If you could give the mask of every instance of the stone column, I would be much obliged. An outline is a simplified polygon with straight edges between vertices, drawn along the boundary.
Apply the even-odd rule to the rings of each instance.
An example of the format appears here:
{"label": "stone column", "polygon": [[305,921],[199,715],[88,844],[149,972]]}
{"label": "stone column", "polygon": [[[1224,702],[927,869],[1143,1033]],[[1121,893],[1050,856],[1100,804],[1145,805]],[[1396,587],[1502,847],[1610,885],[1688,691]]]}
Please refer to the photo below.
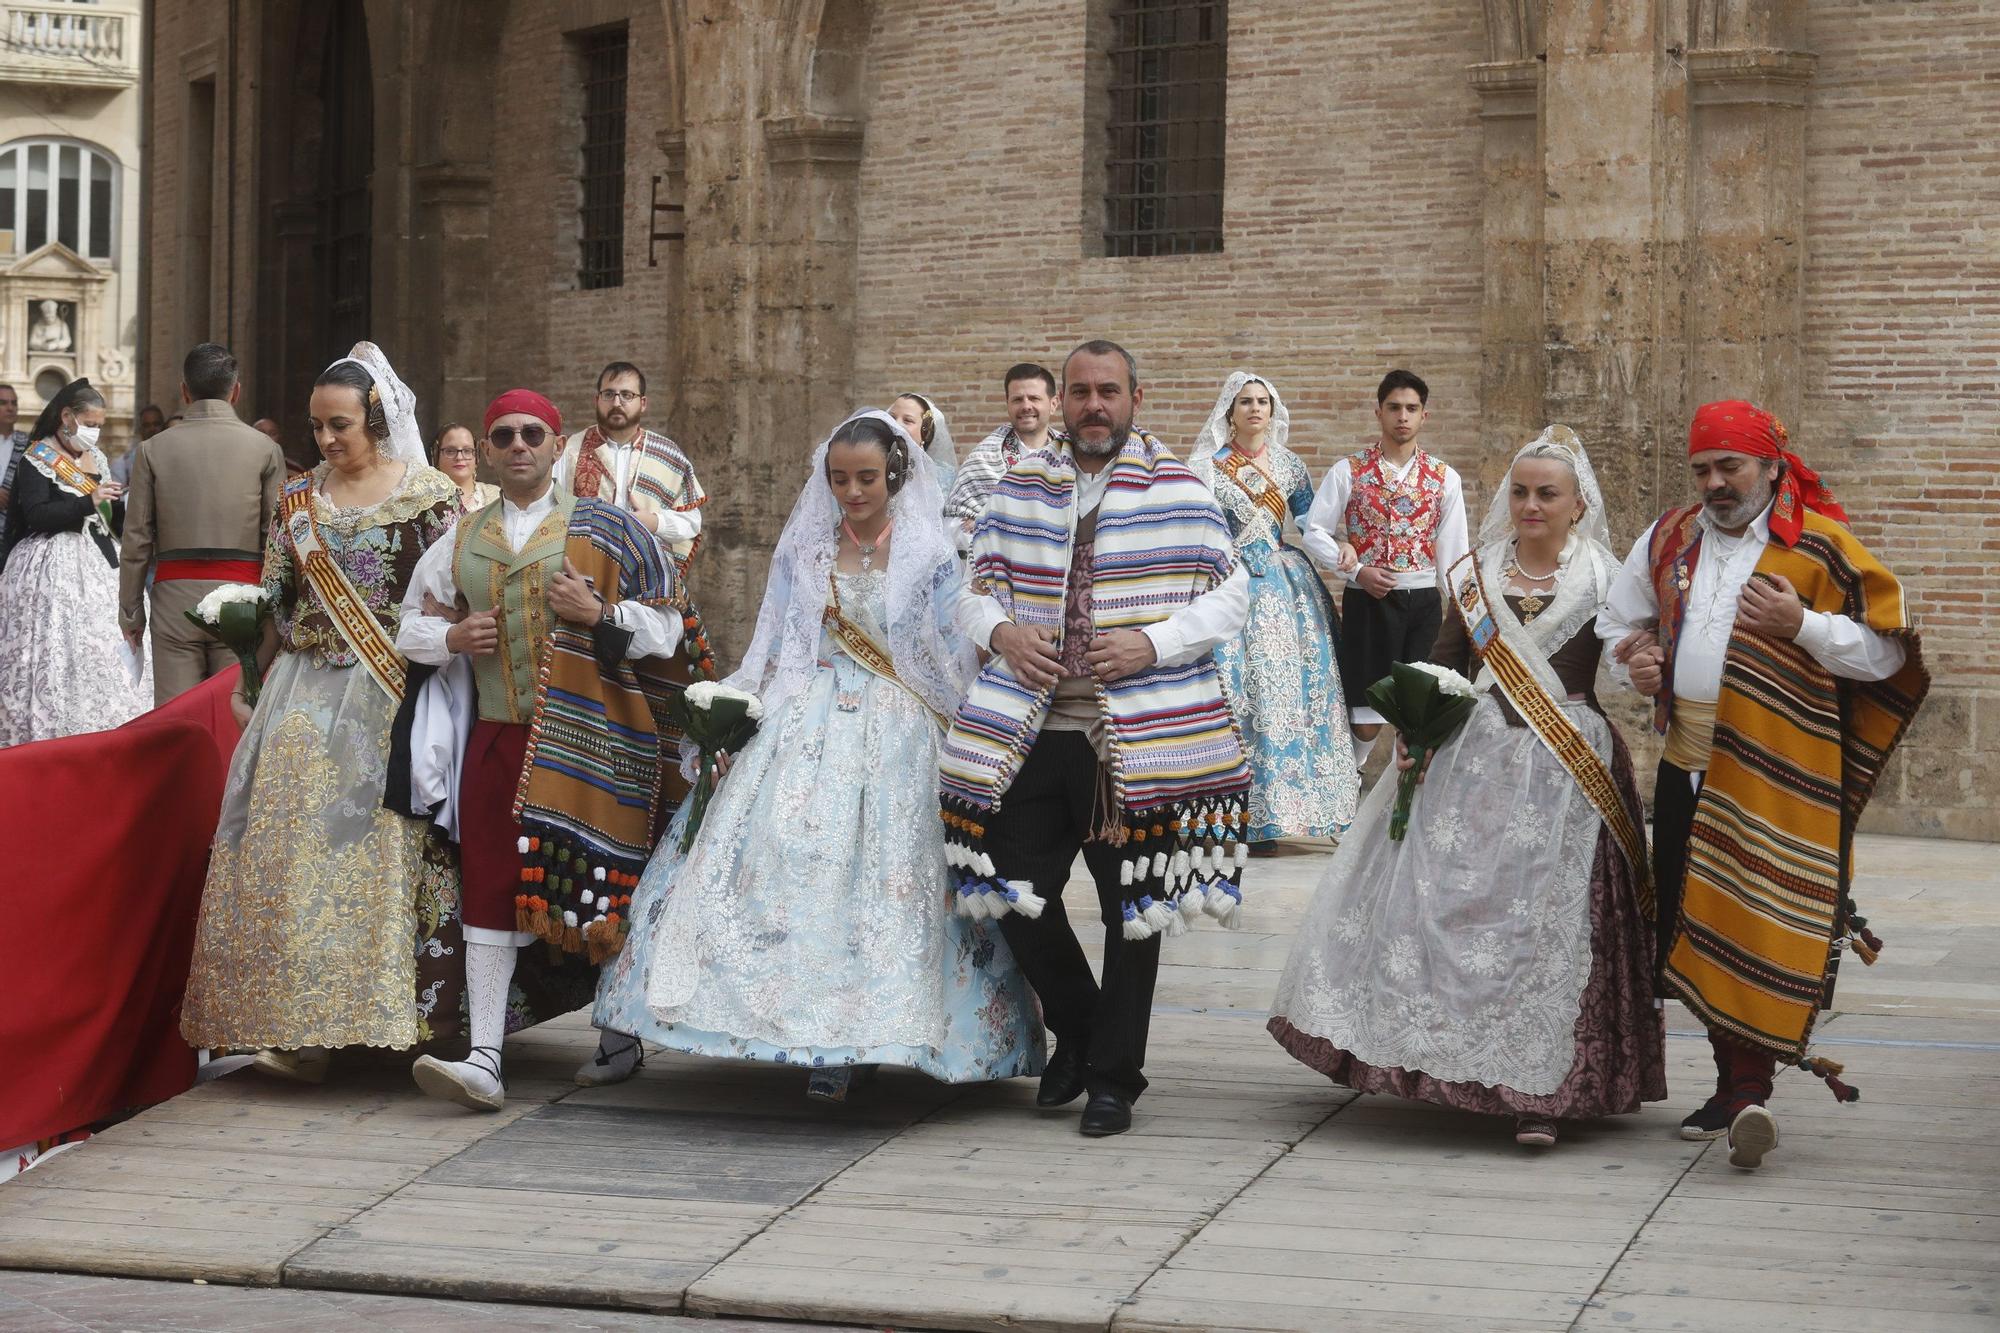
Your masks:
{"label": "stone column", "polygon": [[1484,297],[1482,302],[1479,459],[1464,470],[1476,477],[1482,494],[1490,494],[1510,453],[1541,428],[1545,387],[1543,336],[1543,181],[1539,110],[1543,65],[1533,54],[1472,66],[1468,76],[1479,95],[1482,132]]}
{"label": "stone column", "polygon": [[1801,343],[1805,205],[1805,101],[1816,61],[1800,51],[1740,47],[1689,50],[1686,57],[1693,114],[1688,195],[1693,253],[1689,282],[1691,378],[1684,416],[1702,401],[1739,397],[1755,400],[1787,421],[1798,422],[1803,400]]}
{"label": "stone column", "polygon": [[1685,117],[1673,99],[1661,33],[1672,30],[1674,0],[1633,0],[1613,6],[1586,0],[1551,0],[1546,9],[1546,73],[1543,126],[1546,357],[1545,420],[1568,423],[1582,435],[1608,498],[1614,535],[1627,541],[1659,510],[1661,441],[1670,431],[1661,408],[1677,401],[1678,356],[1670,345],[1677,330],[1678,224],[1671,218],[1676,179],[1683,167],[1671,121]]}
{"label": "stone column", "polygon": [[683,73],[685,232],[679,356],[682,375],[675,426],[700,461],[709,502],[693,581],[721,657],[742,651],[763,586],[768,558],[819,437],[851,403],[860,119],[827,102],[828,94],[856,87],[867,26],[866,7],[839,0],[673,0],[668,9]]}

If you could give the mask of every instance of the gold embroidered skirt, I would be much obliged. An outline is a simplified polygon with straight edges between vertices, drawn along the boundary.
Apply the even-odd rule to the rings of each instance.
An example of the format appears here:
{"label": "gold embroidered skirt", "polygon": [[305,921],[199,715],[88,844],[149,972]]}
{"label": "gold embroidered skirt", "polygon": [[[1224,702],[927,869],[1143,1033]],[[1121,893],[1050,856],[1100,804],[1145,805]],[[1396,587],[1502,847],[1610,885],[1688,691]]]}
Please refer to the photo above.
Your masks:
{"label": "gold embroidered skirt", "polygon": [[[427,825],[382,808],[394,705],[364,668],[315,665],[306,654],[281,653],[234,756],[204,893],[182,1020],[182,1035],[196,1047],[411,1046],[428,1034],[417,982],[418,890],[437,879],[438,866],[426,864]],[[455,900],[440,909],[455,916]]]}

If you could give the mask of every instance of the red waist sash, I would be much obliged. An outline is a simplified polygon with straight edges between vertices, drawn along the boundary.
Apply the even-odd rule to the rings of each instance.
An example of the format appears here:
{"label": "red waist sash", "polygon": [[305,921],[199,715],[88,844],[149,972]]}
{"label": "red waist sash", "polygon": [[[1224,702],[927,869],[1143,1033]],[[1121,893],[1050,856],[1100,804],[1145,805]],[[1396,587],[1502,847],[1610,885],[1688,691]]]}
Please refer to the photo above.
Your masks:
{"label": "red waist sash", "polygon": [[210,581],[260,584],[262,579],[262,567],[259,561],[226,559],[171,559],[158,561],[155,570],[155,582],[182,581]]}

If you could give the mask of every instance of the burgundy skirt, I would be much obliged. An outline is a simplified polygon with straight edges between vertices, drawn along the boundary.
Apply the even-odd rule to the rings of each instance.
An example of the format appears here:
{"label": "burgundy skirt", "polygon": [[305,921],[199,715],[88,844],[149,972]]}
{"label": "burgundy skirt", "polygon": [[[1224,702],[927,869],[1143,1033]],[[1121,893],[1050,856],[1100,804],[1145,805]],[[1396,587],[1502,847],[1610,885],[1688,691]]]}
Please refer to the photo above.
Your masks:
{"label": "burgundy skirt", "polygon": [[[1280,1016],[1270,1019],[1267,1028],[1292,1057],[1340,1084],[1363,1092],[1396,1096],[1476,1113],[1580,1119],[1638,1111],[1643,1102],[1665,1100],[1668,1095],[1664,1062],[1664,1011],[1655,1006],[1652,970],[1655,955],[1653,929],[1640,909],[1636,883],[1614,836],[1601,830],[1595,851],[1589,901],[1592,965],[1575,1028],[1576,1057],[1562,1084],[1553,1092],[1533,1096],[1502,1086],[1439,1080],[1419,1071],[1371,1066],[1322,1038],[1298,1030]],[[1613,776],[1630,809],[1640,808],[1629,755],[1614,729]]]}
{"label": "burgundy skirt", "polygon": [[479,719],[470,731],[461,770],[459,819],[463,922],[468,926],[507,931],[516,929],[516,897],[520,891],[521,859],[517,844],[523,829],[512,813],[529,739],[529,726]]}

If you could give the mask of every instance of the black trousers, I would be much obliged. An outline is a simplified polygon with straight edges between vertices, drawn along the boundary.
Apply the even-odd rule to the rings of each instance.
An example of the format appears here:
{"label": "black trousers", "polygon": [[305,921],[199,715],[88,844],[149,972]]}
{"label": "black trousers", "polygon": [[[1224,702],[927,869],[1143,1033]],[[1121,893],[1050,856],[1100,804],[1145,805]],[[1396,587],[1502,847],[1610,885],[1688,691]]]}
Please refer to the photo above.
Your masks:
{"label": "black trousers", "polygon": [[1691,782],[1690,773],[1662,760],[1657,770],[1653,817],[1652,866],[1655,892],[1658,953],[1656,964],[1656,979],[1664,974],[1666,961],[1679,928],[1689,837],[1698,795]]}
{"label": "black trousers", "polygon": [[1350,709],[1367,706],[1366,689],[1389,674],[1392,663],[1428,661],[1443,623],[1443,603],[1437,588],[1392,589],[1378,600],[1350,582],[1343,593],[1337,652],[1345,699]]}
{"label": "black trousers", "polygon": [[[1086,1055],[1086,1088],[1092,1096],[1107,1092],[1135,1100],[1148,1085],[1142,1073],[1160,950],[1160,937],[1128,942],[1122,935],[1121,849],[1088,841],[1100,760],[1083,732],[1043,730],[987,828],[985,846],[1002,878],[1028,880],[1048,904],[1037,920],[1010,913],[999,920],[1006,941],[1041,1002],[1046,1025],[1062,1044],[1083,1043]],[[1105,935],[1102,984],[1095,980],[1061,897],[1079,849],[1096,886]]]}

